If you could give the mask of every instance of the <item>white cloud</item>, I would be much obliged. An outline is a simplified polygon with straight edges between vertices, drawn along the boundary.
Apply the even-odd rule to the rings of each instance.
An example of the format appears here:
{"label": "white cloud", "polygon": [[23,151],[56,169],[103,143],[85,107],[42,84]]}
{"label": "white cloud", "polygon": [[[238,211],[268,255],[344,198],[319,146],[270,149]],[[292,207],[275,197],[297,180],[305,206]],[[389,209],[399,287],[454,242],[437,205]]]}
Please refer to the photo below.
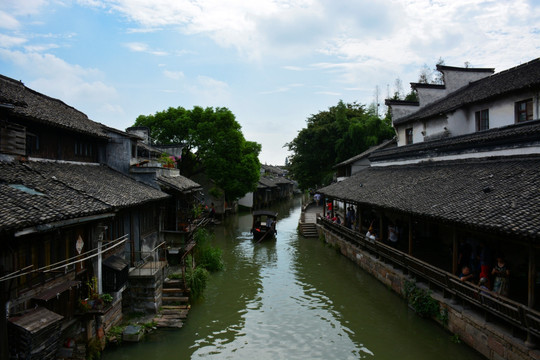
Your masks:
{"label": "white cloud", "polygon": [[282,68],[286,70],[295,71],[304,71],[305,69],[305,68],[298,66],[293,66],[287,65],[289,66],[283,66]]}
{"label": "white cloud", "polygon": [[166,70],[162,72],[166,77],[175,80],[179,80],[183,78],[184,78],[184,73],[181,71],[172,71]]}
{"label": "white cloud", "polygon": [[196,81],[187,85],[186,90],[198,101],[201,106],[225,106],[231,100],[231,93],[229,85],[222,81],[206,76],[197,76]]}
{"label": "white cloud", "polygon": [[125,43],[124,46],[130,50],[134,52],[141,52],[159,56],[163,56],[168,55],[168,53],[164,51],[158,50],[153,50],[147,45],[149,44],[138,42],[131,42],[129,43]]}
{"label": "white cloud", "polygon": [[25,1],[17,0],[2,0],[0,3],[0,12],[7,12],[11,14],[15,17],[20,16],[26,16],[36,14],[40,12],[42,7],[46,6],[48,2],[47,0],[23,0]]}
{"label": "white cloud", "polygon": [[20,27],[20,24],[18,20],[13,16],[3,11],[0,11],[0,28],[8,29],[12,30],[16,29]]}
{"label": "white cloud", "polygon": [[59,48],[59,45],[55,44],[39,44],[37,45],[29,45],[24,47],[24,49],[28,52],[44,52],[48,50],[53,49]]}
{"label": "white cloud", "polygon": [[[0,49],[0,59],[17,64],[27,75],[27,79],[21,79],[28,87],[52,97],[60,99],[69,105],[84,111],[104,109],[116,105],[110,105],[110,102],[118,97],[116,89],[103,81],[104,75],[101,71],[70,64],[59,58],[50,54],[29,53]],[[121,109],[116,106],[116,111],[122,113]]]}
{"label": "white cloud", "polygon": [[0,48],[9,48],[19,46],[27,42],[27,39],[20,37],[16,37],[3,34],[0,34]]}

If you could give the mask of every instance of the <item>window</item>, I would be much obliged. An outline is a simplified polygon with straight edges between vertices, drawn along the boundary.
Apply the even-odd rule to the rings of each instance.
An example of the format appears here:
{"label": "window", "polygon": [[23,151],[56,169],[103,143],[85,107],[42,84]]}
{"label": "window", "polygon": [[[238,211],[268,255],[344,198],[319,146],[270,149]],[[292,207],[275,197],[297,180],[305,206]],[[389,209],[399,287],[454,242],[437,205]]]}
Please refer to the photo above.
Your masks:
{"label": "window", "polygon": [[408,145],[413,143],[413,128],[408,128],[405,130],[406,144]]}
{"label": "window", "polygon": [[475,112],[476,126],[476,131],[481,131],[490,129],[489,128],[489,109],[485,109],[480,111]]}
{"label": "window", "polygon": [[26,133],[26,154],[29,155],[33,155],[39,152],[39,139],[38,135],[30,133]]}
{"label": "window", "polygon": [[516,103],[515,110],[516,108],[516,122],[518,123],[532,120],[533,118],[533,103],[532,99],[528,99]]}

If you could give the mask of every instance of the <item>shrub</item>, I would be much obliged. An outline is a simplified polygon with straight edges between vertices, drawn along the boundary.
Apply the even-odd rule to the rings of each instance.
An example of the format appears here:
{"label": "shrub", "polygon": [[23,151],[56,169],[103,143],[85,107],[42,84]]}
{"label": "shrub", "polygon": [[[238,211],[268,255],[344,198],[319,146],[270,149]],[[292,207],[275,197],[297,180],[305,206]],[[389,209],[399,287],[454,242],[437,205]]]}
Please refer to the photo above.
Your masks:
{"label": "shrub", "polygon": [[206,286],[209,275],[209,273],[204,267],[198,267],[193,270],[187,272],[186,276],[188,285],[191,290],[191,296],[193,300],[200,298],[202,295]]}
{"label": "shrub", "polygon": [[415,311],[419,316],[427,318],[431,318],[439,315],[439,304],[436,300],[432,298],[429,291],[422,289],[418,288],[414,282],[407,281],[404,285],[404,292],[408,302]]}
{"label": "shrub", "polygon": [[202,267],[211,272],[219,271],[223,269],[222,250],[218,248],[212,246],[210,243],[212,237],[210,233],[205,229],[198,229],[194,235],[195,242],[198,244],[194,252],[195,260],[198,266]]}

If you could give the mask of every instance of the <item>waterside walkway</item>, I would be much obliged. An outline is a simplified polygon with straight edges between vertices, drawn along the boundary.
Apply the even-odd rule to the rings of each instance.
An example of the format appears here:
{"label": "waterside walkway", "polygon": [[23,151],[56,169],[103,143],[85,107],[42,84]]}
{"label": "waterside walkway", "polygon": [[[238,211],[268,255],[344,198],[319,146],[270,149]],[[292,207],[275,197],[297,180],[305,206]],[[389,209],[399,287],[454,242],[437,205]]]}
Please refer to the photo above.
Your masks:
{"label": "waterside walkway", "polygon": [[317,226],[317,217],[323,215],[324,209],[322,205],[318,206],[313,202],[303,206],[299,224],[299,229],[302,236],[307,237],[318,237]]}

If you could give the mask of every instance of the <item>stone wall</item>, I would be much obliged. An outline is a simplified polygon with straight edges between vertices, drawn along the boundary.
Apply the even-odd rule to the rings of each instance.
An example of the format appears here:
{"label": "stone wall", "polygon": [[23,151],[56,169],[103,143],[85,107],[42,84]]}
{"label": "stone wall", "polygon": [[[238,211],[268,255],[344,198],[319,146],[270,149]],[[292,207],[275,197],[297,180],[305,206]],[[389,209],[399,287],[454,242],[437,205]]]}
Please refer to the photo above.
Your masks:
{"label": "stone wall", "polygon": [[[540,351],[526,346],[524,341],[512,335],[511,330],[502,325],[487,321],[485,316],[472,309],[444,296],[434,291],[431,296],[439,302],[441,310],[447,309],[448,320],[445,324],[435,319],[440,325],[459,338],[462,342],[468,345],[490,360],[519,360],[540,359]],[[404,290],[404,282],[414,280],[398,269],[389,264],[377,259],[375,255],[363,250],[359,247],[344,240],[338,236],[318,226],[319,235],[324,237],[327,243],[339,249],[341,253],[405,299]],[[418,283],[418,287],[426,286]]]}
{"label": "stone wall", "polygon": [[157,271],[153,271],[153,275],[143,276],[137,276],[130,273],[129,282],[129,286],[127,290],[124,294],[124,306],[128,308],[128,311],[134,312],[153,313],[158,313],[162,303],[163,275],[161,270]]}

